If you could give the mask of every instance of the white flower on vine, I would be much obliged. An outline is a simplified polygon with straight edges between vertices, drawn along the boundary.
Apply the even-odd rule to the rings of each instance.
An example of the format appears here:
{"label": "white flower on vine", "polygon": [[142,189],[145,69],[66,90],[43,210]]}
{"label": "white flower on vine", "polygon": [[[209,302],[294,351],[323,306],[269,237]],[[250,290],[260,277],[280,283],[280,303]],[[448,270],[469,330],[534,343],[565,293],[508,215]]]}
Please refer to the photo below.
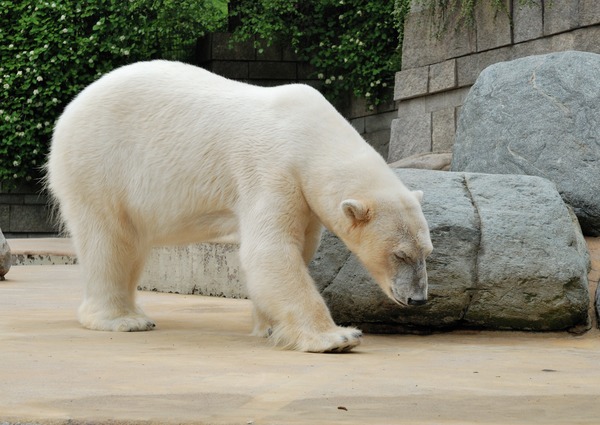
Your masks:
{"label": "white flower on vine", "polygon": [[36,80],[39,82],[43,81],[43,77],[39,76],[38,77],[37,75]]}

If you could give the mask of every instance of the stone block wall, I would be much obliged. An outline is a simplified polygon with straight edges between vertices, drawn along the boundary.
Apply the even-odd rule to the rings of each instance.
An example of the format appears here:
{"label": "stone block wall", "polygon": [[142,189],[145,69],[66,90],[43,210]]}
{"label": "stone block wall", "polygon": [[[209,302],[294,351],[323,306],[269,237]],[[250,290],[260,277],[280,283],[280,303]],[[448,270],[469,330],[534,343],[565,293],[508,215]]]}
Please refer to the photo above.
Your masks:
{"label": "stone block wall", "polygon": [[457,120],[464,99],[481,71],[491,64],[527,56],[567,50],[576,50],[600,53],[600,0],[532,0],[525,4],[520,4],[519,0],[505,0],[507,13],[495,10],[488,0],[477,2],[475,26],[455,29],[455,17],[449,17],[448,28],[440,37],[436,37],[436,24],[428,11],[418,1],[414,3],[405,25],[402,58],[402,70],[396,74],[394,98],[398,105],[398,116],[392,121],[388,161],[392,162],[418,153],[450,151],[453,146]]}
{"label": "stone block wall", "polygon": [[300,61],[291,48],[278,45],[265,46],[260,49],[254,48],[254,40],[243,42],[231,42],[231,33],[212,33],[199,40],[197,50],[198,65],[213,72],[228,78],[263,86],[271,86],[297,82],[301,82],[317,86],[319,81],[311,76],[313,70],[307,63]]}
{"label": "stone block wall", "polygon": [[39,185],[32,184],[30,185],[23,185],[15,189],[10,191],[0,188],[0,229],[6,238],[39,237],[49,237],[56,236],[59,232],[58,227],[53,223],[51,210],[48,204],[48,199]]}

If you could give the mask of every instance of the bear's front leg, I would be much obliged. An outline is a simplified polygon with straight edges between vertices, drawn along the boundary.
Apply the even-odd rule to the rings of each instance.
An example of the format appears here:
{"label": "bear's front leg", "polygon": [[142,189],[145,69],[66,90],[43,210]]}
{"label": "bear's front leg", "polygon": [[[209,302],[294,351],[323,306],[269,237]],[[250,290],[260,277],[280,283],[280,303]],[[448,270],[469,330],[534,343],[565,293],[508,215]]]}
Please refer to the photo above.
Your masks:
{"label": "bear's front leg", "polygon": [[[297,244],[274,244],[272,239],[268,244],[264,243],[252,244],[242,239],[240,256],[247,279],[249,294],[255,305],[255,312],[259,312],[258,322],[255,323],[255,330],[263,335],[267,334],[274,343],[285,348],[309,352],[339,352],[348,351],[360,344],[362,335],[361,331],[354,328],[339,327],[335,324],[323,299],[318,292],[305,264],[302,253]],[[268,331],[267,323],[271,324],[271,332]]]}

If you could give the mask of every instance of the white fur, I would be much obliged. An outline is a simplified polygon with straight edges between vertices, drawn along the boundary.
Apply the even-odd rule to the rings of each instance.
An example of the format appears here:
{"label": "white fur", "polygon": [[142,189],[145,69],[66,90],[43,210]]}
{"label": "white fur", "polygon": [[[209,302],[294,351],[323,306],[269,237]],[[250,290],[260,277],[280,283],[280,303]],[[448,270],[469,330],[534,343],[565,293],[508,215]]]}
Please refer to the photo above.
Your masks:
{"label": "white fur", "polygon": [[[255,309],[255,334],[270,335],[277,344],[298,350],[319,352],[351,349],[360,343],[360,331],[335,325],[306,268],[319,244],[322,223],[338,235],[362,260],[391,298],[399,265],[392,263],[393,251],[399,247],[422,259],[432,250],[427,225],[421,213],[418,197],[406,189],[372,148],[357,133],[317,91],[304,84],[262,88],[228,80],[193,66],[165,61],[136,63],[113,71],[83,90],[67,107],[56,125],[48,165],[48,185],[60,205],[60,211],[75,244],[85,280],[85,298],[78,314],[83,325],[92,329],[123,331],[147,330],[155,326],[134,303],[135,291],[145,258],[152,246],[240,238],[240,256]],[[351,217],[348,212],[350,208],[364,208],[364,221]],[[388,259],[372,258],[376,253]]]}

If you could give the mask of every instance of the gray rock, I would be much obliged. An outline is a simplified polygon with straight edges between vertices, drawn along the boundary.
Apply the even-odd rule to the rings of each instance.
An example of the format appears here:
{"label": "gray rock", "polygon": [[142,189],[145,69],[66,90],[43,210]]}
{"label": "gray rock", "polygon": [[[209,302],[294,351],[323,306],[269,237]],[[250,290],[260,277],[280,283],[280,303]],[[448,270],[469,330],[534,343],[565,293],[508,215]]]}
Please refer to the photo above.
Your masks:
{"label": "gray rock", "polygon": [[10,248],[0,228],[0,281],[5,280],[5,276],[8,272],[11,266],[12,261],[11,252]]}
{"label": "gray rock", "polygon": [[[430,300],[425,306],[402,309],[386,298],[357,260],[335,237],[328,235],[324,240],[317,256],[310,268],[337,322],[357,325],[366,331],[405,332],[465,327],[530,330],[563,330],[578,326],[587,326],[589,297],[587,278],[589,260],[583,237],[574,217],[551,182],[541,178],[525,176],[479,174],[397,169],[396,173],[409,188],[425,190],[423,209],[430,227],[434,250],[428,261]],[[336,260],[325,262],[319,257],[324,253]],[[347,258],[340,268],[339,262]]]}
{"label": "gray rock", "polygon": [[600,236],[600,107],[600,55],[581,52],[564,52],[524,58],[492,65],[482,72],[466,98],[459,119],[451,167],[452,171],[537,175],[553,181],[564,199],[573,209],[585,234]]}

